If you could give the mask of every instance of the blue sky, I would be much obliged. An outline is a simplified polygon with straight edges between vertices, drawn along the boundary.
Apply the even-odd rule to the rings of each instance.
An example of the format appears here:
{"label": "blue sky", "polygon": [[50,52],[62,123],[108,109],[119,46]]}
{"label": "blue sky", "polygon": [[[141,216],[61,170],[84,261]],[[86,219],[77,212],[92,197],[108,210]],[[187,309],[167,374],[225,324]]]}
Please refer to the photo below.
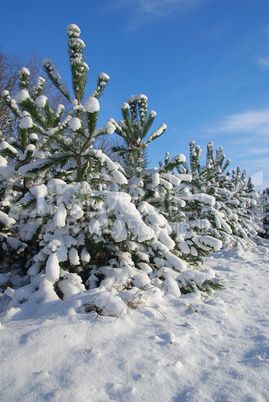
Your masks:
{"label": "blue sky", "polygon": [[151,166],[157,166],[159,160],[163,160],[166,151],[170,152],[171,157],[179,153],[185,153],[188,158],[189,141],[194,140],[202,147],[204,158],[207,143],[213,140],[215,148],[222,146],[227,157],[232,159],[231,169],[239,165],[247,171],[262,188],[269,185],[269,0],[105,0],[101,1],[81,0],[43,0],[1,1],[0,29],[2,50],[25,57],[36,48],[41,58],[50,57],[53,61],[65,82],[71,83],[68,63],[66,25],[76,23],[82,31],[81,37],[86,44],[85,55],[89,66],[88,95],[94,89],[97,76],[101,71],[110,75],[111,80],[105,94],[101,99],[100,124],[110,117],[120,120],[120,106],[130,95],[144,93],[149,97],[149,108],[157,112],[155,129],[164,122],[168,127],[167,132],[151,144],[149,155]]}

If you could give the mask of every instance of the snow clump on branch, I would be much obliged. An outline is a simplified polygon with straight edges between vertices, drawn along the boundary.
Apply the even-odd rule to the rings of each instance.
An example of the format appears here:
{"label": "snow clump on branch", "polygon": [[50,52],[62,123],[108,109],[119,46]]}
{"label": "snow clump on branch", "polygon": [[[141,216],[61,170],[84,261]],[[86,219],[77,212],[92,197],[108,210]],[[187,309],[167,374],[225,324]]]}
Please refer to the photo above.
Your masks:
{"label": "snow clump on branch", "polygon": [[84,103],[84,107],[87,112],[90,113],[95,113],[99,111],[100,109],[100,105],[98,100],[94,97],[89,97]]}

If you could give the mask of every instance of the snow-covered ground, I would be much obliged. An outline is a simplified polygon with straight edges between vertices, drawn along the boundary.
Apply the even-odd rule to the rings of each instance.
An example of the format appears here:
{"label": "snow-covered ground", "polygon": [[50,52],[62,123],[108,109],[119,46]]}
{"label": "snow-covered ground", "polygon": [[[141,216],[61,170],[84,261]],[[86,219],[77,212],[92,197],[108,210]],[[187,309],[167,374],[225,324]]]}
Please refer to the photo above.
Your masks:
{"label": "snow-covered ground", "polygon": [[99,316],[94,311],[87,313],[70,309],[70,301],[63,302],[53,313],[26,319],[16,319],[3,314],[0,329],[0,394],[3,401],[152,401],[269,401],[269,317],[268,310],[269,282],[269,241],[263,240],[258,248],[250,248],[245,252],[219,252],[206,260],[206,264],[214,269],[225,282],[225,290],[214,292],[210,299],[203,301],[195,294],[184,295],[178,298],[167,294],[158,306],[144,302],[135,309],[129,308],[126,314],[115,317]]}

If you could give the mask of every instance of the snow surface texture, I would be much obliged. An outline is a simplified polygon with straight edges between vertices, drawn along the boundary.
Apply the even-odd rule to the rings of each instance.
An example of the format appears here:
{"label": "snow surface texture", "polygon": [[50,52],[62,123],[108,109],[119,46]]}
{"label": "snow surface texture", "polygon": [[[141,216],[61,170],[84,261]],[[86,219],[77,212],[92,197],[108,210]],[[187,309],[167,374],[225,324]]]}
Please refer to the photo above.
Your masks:
{"label": "snow surface texture", "polygon": [[[216,291],[205,303],[195,292],[178,298],[168,293],[161,301],[143,298],[142,292],[134,294],[126,313],[121,313],[125,303],[118,301],[112,291],[110,296],[97,290],[95,298],[99,305],[103,303],[107,309],[115,312],[114,317],[100,315],[92,308],[94,300],[87,299],[84,294],[76,295],[56,306],[53,313],[44,311],[35,317],[16,320],[4,312],[0,329],[1,348],[0,353],[0,393],[3,400],[10,401],[102,401],[253,401],[268,401],[269,389],[269,324],[268,305],[269,269],[268,265],[269,249],[269,240],[263,240],[260,245],[245,252],[236,251],[220,252],[206,259],[206,265],[214,269],[225,280],[226,288],[222,291]],[[0,276],[0,284],[5,277]]]}

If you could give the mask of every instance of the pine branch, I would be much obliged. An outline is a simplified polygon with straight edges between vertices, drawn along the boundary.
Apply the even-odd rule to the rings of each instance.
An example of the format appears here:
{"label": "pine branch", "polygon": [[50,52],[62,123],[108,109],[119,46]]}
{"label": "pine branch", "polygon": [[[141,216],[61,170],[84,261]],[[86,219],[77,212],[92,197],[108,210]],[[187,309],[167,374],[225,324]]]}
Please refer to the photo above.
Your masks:
{"label": "pine branch", "polygon": [[53,63],[50,59],[46,58],[47,59],[43,59],[42,63],[45,70],[49,78],[59,91],[72,103],[72,99],[65,85],[61,79],[60,75],[56,69],[54,64]]}

